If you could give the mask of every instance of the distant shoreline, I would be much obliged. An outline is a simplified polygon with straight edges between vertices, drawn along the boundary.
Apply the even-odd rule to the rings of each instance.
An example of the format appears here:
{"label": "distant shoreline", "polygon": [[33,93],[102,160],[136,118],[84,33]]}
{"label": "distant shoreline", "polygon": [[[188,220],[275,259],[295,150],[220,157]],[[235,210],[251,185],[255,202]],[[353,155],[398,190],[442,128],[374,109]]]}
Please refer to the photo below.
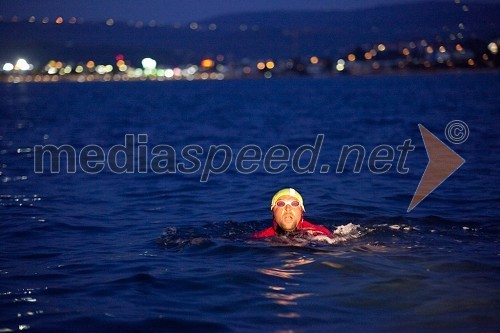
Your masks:
{"label": "distant shoreline", "polygon": [[97,82],[101,83],[116,82],[178,82],[205,81],[250,80],[287,79],[325,79],[345,77],[359,78],[364,77],[399,76],[420,76],[443,75],[448,75],[488,74],[500,73],[498,68],[459,68],[455,69],[437,69],[415,70],[384,71],[356,74],[350,74],[344,73],[338,74],[306,75],[276,75],[270,78],[259,75],[237,76],[231,74],[219,79],[216,78],[198,79],[189,80],[185,79],[170,79],[154,77],[147,77],[120,79],[111,76],[105,77],[105,75],[93,75],[91,79],[87,78],[91,75],[71,75],[61,76],[45,74],[46,75],[0,75],[0,83],[7,84],[30,83],[90,83]]}

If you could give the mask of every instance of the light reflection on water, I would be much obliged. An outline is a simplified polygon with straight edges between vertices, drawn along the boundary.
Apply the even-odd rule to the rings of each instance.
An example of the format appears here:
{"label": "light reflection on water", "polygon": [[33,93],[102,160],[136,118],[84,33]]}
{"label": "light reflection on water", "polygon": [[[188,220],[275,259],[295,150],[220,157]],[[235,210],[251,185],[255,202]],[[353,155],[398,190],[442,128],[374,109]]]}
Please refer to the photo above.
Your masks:
{"label": "light reflection on water", "polygon": [[[297,305],[301,298],[313,296],[315,295],[312,293],[304,293],[288,292],[287,288],[293,285],[294,289],[300,288],[300,283],[292,283],[287,280],[293,280],[295,276],[305,274],[299,267],[315,262],[314,258],[305,257],[295,252],[288,252],[283,254],[287,259],[282,259],[283,265],[279,267],[266,269],[258,269],[259,272],[267,275],[286,279],[286,281],[281,281],[281,285],[274,285],[267,287],[273,291],[264,293],[264,297],[271,300],[275,303],[287,307],[283,310],[294,310],[288,307]],[[298,318],[302,316],[297,312],[291,311],[274,313],[274,315],[281,318]]]}

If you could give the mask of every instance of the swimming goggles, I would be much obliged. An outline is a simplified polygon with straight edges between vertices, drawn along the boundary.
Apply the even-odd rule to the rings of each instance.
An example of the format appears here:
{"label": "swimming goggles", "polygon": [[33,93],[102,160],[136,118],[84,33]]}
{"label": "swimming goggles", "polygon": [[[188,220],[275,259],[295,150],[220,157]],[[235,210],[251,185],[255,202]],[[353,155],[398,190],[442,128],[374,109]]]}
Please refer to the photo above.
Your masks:
{"label": "swimming goggles", "polygon": [[296,200],[285,201],[283,200],[278,200],[275,205],[279,207],[284,207],[288,204],[293,207],[297,207],[300,206],[300,202]]}

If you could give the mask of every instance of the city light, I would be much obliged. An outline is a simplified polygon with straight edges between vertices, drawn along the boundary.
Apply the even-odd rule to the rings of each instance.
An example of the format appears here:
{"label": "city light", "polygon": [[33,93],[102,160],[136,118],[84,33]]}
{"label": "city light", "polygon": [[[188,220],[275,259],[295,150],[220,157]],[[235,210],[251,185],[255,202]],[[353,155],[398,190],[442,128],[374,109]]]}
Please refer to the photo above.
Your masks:
{"label": "city light", "polygon": [[14,70],[18,70],[25,71],[30,70],[32,67],[32,65],[28,64],[28,62],[24,59],[20,58],[20,60],[19,58],[14,66]]}
{"label": "city light", "polygon": [[3,67],[3,70],[8,72],[13,70],[14,69],[14,65],[11,63],[5,63]]}
{"label": "city light", "polygon": [[345,60],[341,59],[340,58],[337,62],[336,68],[337,72],[338,70],[339,72],[344,70],[345,68]]}
{"label": "city light", "polygon": [[141,62],[143,68],[147,70],[154,70],[156,67],[157,63],[154,59],[150,58],[143,58]]}
{"label": "city light", "polygon": [[487,47],[489,51],[493,54],[497,54],[498,52],[498,45],[494,42],[490,42],[492,43],[489,43]]}
{"label": "city light", "polygon": [[214,61],[211,59],[207,59],[209,58],[202,60],[201,65],[202,67],[207,68],[212,68],[214,65]]}
{"label": "city light", "polygon": [[272,61],[270,60],[266,62],[266,68],[270,70],[274,68],[275,67],[275,63]]}
{"label": "city light", "polygon": [[166,71],[165,69],[165,74],[164,74],[166,78],[172,78],[174,75],[174,71],[171,69],[167,69]]}

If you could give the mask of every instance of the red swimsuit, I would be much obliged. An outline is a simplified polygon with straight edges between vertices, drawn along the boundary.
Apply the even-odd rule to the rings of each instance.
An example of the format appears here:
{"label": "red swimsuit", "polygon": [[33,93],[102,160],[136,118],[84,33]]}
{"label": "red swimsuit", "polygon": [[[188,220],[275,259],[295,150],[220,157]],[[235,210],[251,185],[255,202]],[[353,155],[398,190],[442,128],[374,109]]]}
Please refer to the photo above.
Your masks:
{"label": "red swimsuit", "polygon": [[[322,226],[318,226],[311,223],[303,220],[297,224],[297,230],[306,232],[308,231],[312,232],[312,236],[324,235],[327,236],[333,236],[333,234],[326,228]],[[277,231],[278,226],[274,220],[273,222],[273,226],[266,229],[262,231],[254,233],[251,238],[264,238],[279,235]]]}

